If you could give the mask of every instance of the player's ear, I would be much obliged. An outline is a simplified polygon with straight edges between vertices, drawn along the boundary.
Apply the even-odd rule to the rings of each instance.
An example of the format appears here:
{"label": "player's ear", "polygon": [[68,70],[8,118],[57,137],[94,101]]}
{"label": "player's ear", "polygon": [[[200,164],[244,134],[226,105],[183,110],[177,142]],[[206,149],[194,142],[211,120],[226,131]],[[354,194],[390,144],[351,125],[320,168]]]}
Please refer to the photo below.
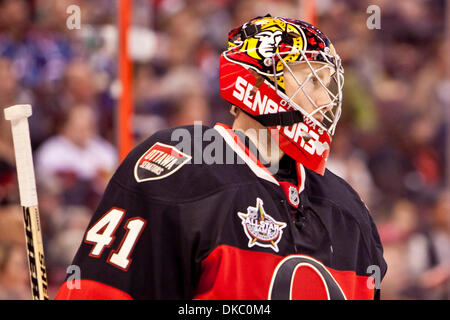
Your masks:
{"label": "player's ear", "polygon": [[235,105],[231,105],[230,112],[232,115],[236,117],[237,116],[239,112],[239,107],[238,109]]}

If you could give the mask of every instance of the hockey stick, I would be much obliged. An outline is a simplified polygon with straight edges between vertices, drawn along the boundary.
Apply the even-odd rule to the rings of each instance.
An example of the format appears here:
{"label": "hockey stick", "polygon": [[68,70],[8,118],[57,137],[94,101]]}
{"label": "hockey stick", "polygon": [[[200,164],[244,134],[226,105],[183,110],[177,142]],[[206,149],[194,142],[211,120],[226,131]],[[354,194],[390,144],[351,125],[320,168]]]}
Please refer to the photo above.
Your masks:
{"label": "hockey stick", "polygon": [[14,105],[4,110],[5,119],[11,121],[12,133],[15,155],[20,198],[21,205],[23,210],[25,231],[32,296],[34,300],[48,300],[48,293],[47,276],[45,264],[41,228],[39,218],[39,214],[35,178],[29,129],[28,118],[32,113],[31,105]]}

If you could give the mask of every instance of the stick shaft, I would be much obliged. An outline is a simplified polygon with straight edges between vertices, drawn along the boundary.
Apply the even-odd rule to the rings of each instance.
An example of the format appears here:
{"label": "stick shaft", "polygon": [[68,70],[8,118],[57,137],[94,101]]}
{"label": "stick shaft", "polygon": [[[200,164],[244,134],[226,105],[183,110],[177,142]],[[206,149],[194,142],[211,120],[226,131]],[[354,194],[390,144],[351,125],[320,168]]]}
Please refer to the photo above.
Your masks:
{"label": "stick shaft", "polygon": [[48,290],[47,275],[45,263],[43,246],[38,207],[36,206],[32,206],[30,207],[23,207],[23,211],[25,227],[25,233],[27,248],[31,287],[32,296],[34,300],[48,300]]}

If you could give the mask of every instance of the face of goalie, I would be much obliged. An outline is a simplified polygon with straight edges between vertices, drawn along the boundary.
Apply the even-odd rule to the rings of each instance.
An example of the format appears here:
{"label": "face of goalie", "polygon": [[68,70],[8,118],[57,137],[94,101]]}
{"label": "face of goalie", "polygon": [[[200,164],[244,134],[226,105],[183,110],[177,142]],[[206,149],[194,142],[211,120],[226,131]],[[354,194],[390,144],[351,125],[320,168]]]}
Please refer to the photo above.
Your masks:
{"label": "face of goalie", "polygon": [[[326,88],[330,85],[332,78],[333,71],[331,67],[318,62],[310,62],[311,67],[313,68],[323,84],[314,76],[311,69],[307,63],[302,63],[294,65],[289,65],[291,73],[285,68],[284,73],[285,91],[287,96],[313,118],[319,122],[323,122],[323,115],[317,110],[321,110],[324,113],[332,108],[332,100]],[[238,112],[238,114],[233,125],[233,129],[242,129],[245,131],[249,129],[256,129],[265,130],[266,128],[242,112]],[[268,159],[273,163],[279,160],[285,154],[280,150],[276,150],[279,152],[272,152],[272,143],[265,144],[258,140],[258,137],[249,137],[256,143],[259,151],[263,154],[263,158]],[[263,133],[260,137],[265,137]]]}
{"label": "face of goalie", "polygon": [[302,63],[294,65],[290,65],[291,72],[285,68],[284,72],[285,86],[285,90],[288,97],[305,111],[318,121],[323,122],[323,116],[319,110],[326,112],[332,108],[330,95],[324,86],[328,87],[330,85],[332,73],[332,69],[322,63],[314,62],[310,63],[324,85],[321,84],[319,80],[315,77],[307,63]]}

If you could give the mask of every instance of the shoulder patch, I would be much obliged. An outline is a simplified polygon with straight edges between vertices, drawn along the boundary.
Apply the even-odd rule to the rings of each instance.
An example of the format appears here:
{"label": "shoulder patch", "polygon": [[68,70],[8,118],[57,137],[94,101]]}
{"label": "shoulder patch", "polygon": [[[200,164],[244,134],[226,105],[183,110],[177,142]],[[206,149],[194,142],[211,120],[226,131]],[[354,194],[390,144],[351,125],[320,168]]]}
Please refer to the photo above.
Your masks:
{"label": "shoulder patch", "polygon": [[144,153],[135,164],[134,171],[134,176],[138,183],[142,182],[161,179],[165,178],[179,170],[183,165],[189,161],[192,157],[182,152],[173,146],[172,146],[157,142]]}

